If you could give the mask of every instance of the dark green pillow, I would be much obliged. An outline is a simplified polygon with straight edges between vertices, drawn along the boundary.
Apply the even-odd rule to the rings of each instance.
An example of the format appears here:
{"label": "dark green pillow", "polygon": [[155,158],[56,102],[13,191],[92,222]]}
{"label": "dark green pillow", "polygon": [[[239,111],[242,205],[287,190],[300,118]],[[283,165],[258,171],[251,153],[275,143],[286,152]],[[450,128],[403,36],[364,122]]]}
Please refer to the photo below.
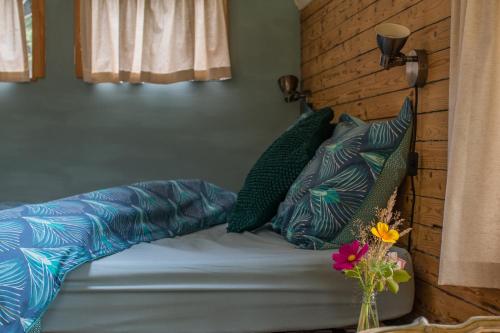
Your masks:
{"label": "dark green pillow", "polygon": [[255,164],[247,176],[243,187],[239,192],[236,204],[228,217],[228,232],[240,232],[253,230],[269,222],[276,213],[279,205],[285,197],[291,185],[314,155],[321,143],[331,136],[334,126],[330,123],[333,117],[333,112],[329,107],[316,112],[310,112],[303,116],[290,128],[281,135],[262,155]]}

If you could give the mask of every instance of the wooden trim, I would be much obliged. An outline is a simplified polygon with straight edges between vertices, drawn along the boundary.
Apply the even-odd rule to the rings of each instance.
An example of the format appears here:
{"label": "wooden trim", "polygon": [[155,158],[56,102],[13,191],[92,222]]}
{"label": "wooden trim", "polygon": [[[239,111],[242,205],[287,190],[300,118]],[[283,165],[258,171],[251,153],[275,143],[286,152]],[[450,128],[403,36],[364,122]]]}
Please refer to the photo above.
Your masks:
{"label": "wooden trim", "polygon": [[32,0],[32,46],[33,53],[32,58],[33,62],[32,75],[32,81],[45,77],[46,58],[45,35],[45,0]]}
{"label": "wooden trim", "polygon": [[80,21],[81,17],[80,12],[80,0],[74,0],[74,54],[75,72],[77,79],[82,79],[83,77],[82,55],[81,44],[81,36],[80,32],[81,26]]}

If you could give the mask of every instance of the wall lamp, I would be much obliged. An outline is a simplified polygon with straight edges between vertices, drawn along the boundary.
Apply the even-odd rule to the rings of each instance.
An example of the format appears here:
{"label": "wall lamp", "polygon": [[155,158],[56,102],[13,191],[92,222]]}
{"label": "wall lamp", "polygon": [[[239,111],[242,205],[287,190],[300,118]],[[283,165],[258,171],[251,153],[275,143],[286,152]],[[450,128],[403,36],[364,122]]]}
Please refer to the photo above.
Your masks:
{"label": "wall lamp", "polygon": [[407,55],[400,52],[405,44],[411,32],[408,28],[402,25],[391,23],[382,23],[375,28],[378,47],[382,53],[380,61],[380,65],[385,69],[389,69],[393,67],[406,65],[406,73],[408,84],[412,87],[423,87],[426,83],[428,72],[428,64],[426,51],[422,49],[411,50]]}
{"label": "wall lamp", "polygon": [[[413,111],[412,132],[410,147],[410,151],[408,155],[408,168],[407,173],[410,178],[411,190],[413,199],[410,220],[410,229],[413,225],[416,199],[415,183],[414,178],[418,174],[419,155],[416,151],[416,141],[418,105],[418,88],[422,87],[426,84],[428,73],[428,63],[426,51],[422,49],[416,49],[412,50],[406,55],[401,52],[411,32],[408,28],[402,25],[391,23],[384,23],[379,25],[375,28],[378,47],[382,53],[380,61],[380,65],[387,70],[393,67],[398,66],[406,65],[406,75],[409,86],[414,88],[415,95]],[[408,240],[408,249],[411,249],[411,235]]]}
{"label": "wall lamp", "polygon": [[285,102],[289,103],[292,102],[302,100],[306,101],[309,96],[312,95],[310,91],[297,91],[299,80],[296,76],[292,75],[285,75],[278,78],[278,83],[279,87],[284,97]]}

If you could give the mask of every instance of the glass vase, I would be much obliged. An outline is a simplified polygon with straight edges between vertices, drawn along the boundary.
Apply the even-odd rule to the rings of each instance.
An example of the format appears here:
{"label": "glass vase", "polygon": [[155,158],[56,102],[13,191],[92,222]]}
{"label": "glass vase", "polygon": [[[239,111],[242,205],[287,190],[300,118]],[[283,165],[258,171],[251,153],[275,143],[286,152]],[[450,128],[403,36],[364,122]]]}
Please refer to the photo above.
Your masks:
{"label": "glass vase", "polygon": [[376,297],[375,292],[367,292],[363,294],[360,312],[357,329],[357,333],[365,330],[379,327],[378,310],[377,311]]}

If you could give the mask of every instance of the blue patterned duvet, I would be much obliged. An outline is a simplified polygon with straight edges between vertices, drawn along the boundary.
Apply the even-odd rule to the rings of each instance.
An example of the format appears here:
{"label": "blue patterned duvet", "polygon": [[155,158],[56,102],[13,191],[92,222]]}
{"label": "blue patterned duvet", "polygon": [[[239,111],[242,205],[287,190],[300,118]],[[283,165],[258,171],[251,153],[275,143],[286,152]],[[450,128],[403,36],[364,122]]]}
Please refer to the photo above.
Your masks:
{"label": "blue patterned duvet", "polygon": [[0,332],[34,332],[40,324],[40,319],[50,303],[56,296],[67,273],[84,263],[119,252],[141,242],[146,242],[168,237],[173,237],[197,231],[226,221],[226,213],[235,203],[235,194],[208,183],[196,180],[184,181],[160,181],[148,182],[102,190],[41,204],[25,205],[10,209],[0,211]]}

